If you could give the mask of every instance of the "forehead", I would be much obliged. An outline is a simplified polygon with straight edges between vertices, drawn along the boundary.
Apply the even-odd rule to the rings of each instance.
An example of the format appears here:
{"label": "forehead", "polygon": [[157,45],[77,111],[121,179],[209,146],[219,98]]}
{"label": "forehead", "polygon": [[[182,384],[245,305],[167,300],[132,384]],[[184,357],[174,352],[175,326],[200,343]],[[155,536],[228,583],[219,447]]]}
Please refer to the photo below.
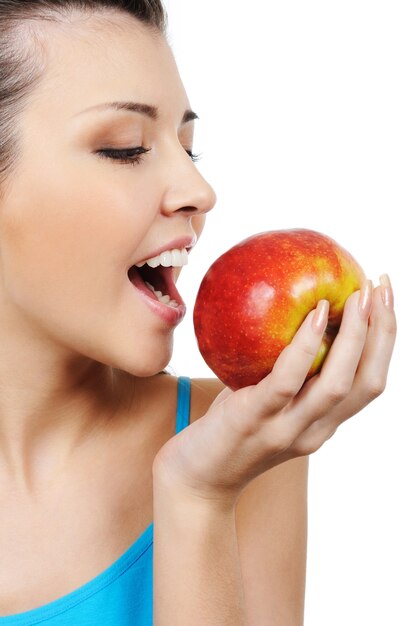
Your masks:
{"label": "forehead", "polygon": [[135,101],[151,102],[163,112],[176,106],[183,112],[190,105],[171,48],[163,35],[151,30],[132,17],[123,17],[115,21],[76,23],[57,27],[47,25],[43,44],[45,51],[46,66],[37,95],[38,103],[52,110],[55,105],[68,120],[81,111],[102,102],[121,101]]}

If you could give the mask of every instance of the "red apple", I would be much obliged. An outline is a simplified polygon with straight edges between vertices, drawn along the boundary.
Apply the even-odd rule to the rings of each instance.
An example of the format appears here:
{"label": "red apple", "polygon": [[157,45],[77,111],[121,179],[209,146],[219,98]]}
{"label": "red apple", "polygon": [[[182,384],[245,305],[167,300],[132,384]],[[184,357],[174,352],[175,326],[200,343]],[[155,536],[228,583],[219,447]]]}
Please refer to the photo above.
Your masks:
{"label": "red apple", "polygon": [[214,261],[203,278],[197,294],[193,315],[194,329],[200,351],[207,365],[224,384],[233,390],[257,383],[269,373],[282,350],[289,344],[308,313],[324,298],[330,303],[328,324],[319,350],[305,380],[318,373],[340,326],[344,305],[349,295],[360,288],[366,277],[362,269],[349,252],[328,236],[309,229],[291,229],[258,233],[236,244]]}

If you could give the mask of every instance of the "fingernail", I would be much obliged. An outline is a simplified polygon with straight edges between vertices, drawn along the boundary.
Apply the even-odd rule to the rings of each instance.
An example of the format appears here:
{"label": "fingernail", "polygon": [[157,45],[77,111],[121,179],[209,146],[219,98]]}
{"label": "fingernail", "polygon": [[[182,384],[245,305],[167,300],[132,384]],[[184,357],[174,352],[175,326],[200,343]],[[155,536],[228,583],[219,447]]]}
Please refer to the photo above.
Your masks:
{"label": "fingernail", "polygon": [[362,286],[358,305],[359,313],[360,317],[365,320],[368,318],[371,310],[372,300],[373,285],[372,280],[368,279]]}
{"label": "fingernail", "polygon": [[323,333],[327,325],[327,321],[329,309],[329,302],[326,300],[320,300],[315,310],[312,321],[312,327],[315,332],[319,334]]}
{"label": "fingernail", "polygon": [[385,306],[392,311],[394,307],[394,298],[393,291],[389,276],[385,273],[386,274],[381,275],[379,279],[381,287],[381,294],[382,300]]}

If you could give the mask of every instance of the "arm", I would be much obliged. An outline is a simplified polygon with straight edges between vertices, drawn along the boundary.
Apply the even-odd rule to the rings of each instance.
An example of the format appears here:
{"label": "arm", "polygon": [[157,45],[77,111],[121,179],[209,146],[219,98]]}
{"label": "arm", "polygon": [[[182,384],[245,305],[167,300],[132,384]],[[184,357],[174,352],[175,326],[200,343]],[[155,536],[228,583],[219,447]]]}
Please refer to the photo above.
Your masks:
{"label": "arm", "polygon": [[308,457],[302,457],[285,463],[262,474],[249,483],[240,496],[235,507],[215,506],[211,503],[184,499],[176,493],[175,488],[154,481],[154,626],[192,625],[204,617],[204,626],[255,626],[261,625],[288,626],[303,626],[307,537],[307,493]]}
{"label": "arm", "polygon": [[163,486],[155,479],[154,487],[154,626],[194,626],[199,623],[208,626],[245,626],[243,586],[235,521],[235,507],[214,506],[212,502],[180,498],[168,485]]}
{"label": "arm", "polygon": [[239,498],[236,510],[237,530],[244,589],[246,617],[250,626],[302,626],[304,617],[307,549],[307,497],[309,456],[305,456],[284,463],[267,471],[254,479],[246,488]]}
{"label": "arm", "polygon": [[[359,293],[355,292],[346,302],[341,327],[319,375],[305,381],[305,377],[317,352],[326,321],[325,316],[316,326],[317,311],[308,315],[289,346],[281,354],[270,373],[257,384],[233,391],[225,387],[202,417],[167,442],[158,453],[153,463],[155,534],[155,600],[156,626],[203,624],[211,625],[270,626],[284,625],[288,615],[295,621],[301,619],[299,593],[292,596],[291,583],[282,586],[277,571],[284,575],[295,551],[283,549],[281,556],[271,558],[267,543],[258,541],[262,554],[248,548],[256,517],[267,536],[274,527],[265,525],[271,505],[279,516],[275,531],[287,539],[303,535],[302,530],[292,534],[291,523],[298,505],[289,513],[286,504],[298,501],[291,498],[291,481],[285,475],[292,463],[316,451],[330,438],[340,424],[359,411],[383,391],[396,334],[395,316],[392,307],[383,304],[378,293],[370,320],[370,300],[365,308],[359,306]],[[286,485],[279,505],[274,488],[270,493],[268,502],[252,496],[252,504],[241,505],[251,485],[265,474],[274,478],[269,484],[276,487],[281,483],[275,481],[280,474]],[[295,567],[291,574],[303,585],[302,567]],[[231,512],[234,511],[237,528],[237,551]],[[182,549],[185,556],[185,569],[178,569]],[[251,588],[251,577],[258,585],[257,591]],[[183,587],[177,578],[183,573],[185,582]],[[282,600],[274,599],[274,592],[279,590]],[[253,566],[259,573],[259,580],[251,570]],[[362,293],[369,294],[369,281]]]}
{"label": "arm", "polygon": [[[235,515],[238,545],[243,582],[246,615],[249,625],[302,626],[304,613],[307,549],[307,497],[309,456],[303,456],[279,465],[254,478],[245,488],[238,499]],[[205,414],[217,396],[226,388],[218,378],[192,378],[191,391],[191,422]]]}

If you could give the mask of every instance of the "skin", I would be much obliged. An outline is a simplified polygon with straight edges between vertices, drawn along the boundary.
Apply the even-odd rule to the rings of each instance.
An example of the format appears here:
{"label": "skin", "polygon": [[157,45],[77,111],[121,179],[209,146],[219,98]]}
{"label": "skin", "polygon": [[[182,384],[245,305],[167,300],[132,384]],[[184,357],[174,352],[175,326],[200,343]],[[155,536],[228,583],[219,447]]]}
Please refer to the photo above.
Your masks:
{"label": "skin", "polygon": [[[6,609],[11,613],[29,609],[68,593],[68,573],[73,571],[72,589],[87,581],[120,556],[119,537],[125,550],[137,536],[138,512],[148,521],[150,508],[143,512],[144,494],[154,487],[156,544],[155,561],[158,623],[170,623],[175,610],[219,623],[227,610],[239,622],[237,602],[242,595],[234,513],[237,501],[250,481],[286,461],[313,453],[348,419],[383,391],[396,333],[395,314],[382,304],[380,287],[368,290],[365,315],[358,312],[358,291],[347,300],[342,325],[321,374],[302,385],[323,337],[324,326],[313,328],[310,314],[287,350],[281,354],[272,372],[258,384],[233,392],[227,388],[177,437],[161,435],[159,446],[148,446],[150,434],[167,428],[156,410],[163,405],[155,376],[171,359],[173,330],[157,319],[137,297],[126,276],[128,267],[163,243],[187,233],[201,235],[206,214],[217,200],[211,186],[201,177],[184,148],[192,149],[192,123],[180,128],[181,116],[190,106],[168,45],[134,20],[113,16],[113,26],[82,18],[73,31],[48,25],[49,68],[20,122],[23,136],[21,165],[0,208],[0,491],[2,495],[2,554],[7,564]],[[158,123],[134,114],[108,113],[77,116],[81,109],[109,100],[135,100],[157,105],[162,115]],[[148,485],[122,487],[142,475],[134,461],[124,463],[129,444],[144,437],[140,457],[158,447]],[[145,145],[153,150],[135,167],[101,159],[94,151],[110,145],[121,148]],[[195,520],[195,538],[180,533],[171,521],[179,518]],[[117,439],[112,435],[134,414],[136,419],[134,436]],[[253,506],[239,517],[241,531],[252,524]],[[68,560],[61,565],[66,576],[57,576],[54,555],[65,553]],[[59,536],[47,522],[59,513]],[[304,495],[304,471],[295,482]],[[74,544],[74,523],[77,527],[77,546],[66,551],[61,548]],[[227,585],[212,571],[226,572]],[[240,544],[248,549],[259,537],[244,541]],[[129,452],[136,460],[138,448],[133,443]],[[257,597],[249,609],[256,618]],[[282,476],[275,479],[274,486],[286,484]],[[119,460],[118,472],[108,472]],[[39,511],[28,504],[40,501]],[[178,563],[186,564],[178,577]],[[260,501],[267,494],[255,491]],[[100,510],[100,525],[93,517]],[[108,440],[107,449],[97,444]],[[53,481],[54,494],[47,496]],[[173,407],[175,395],[167,398]]]}
{"label": "skin", "polygon": [[[155,316],[137,295],[127,277],[127,269],[161,245],[183,235],[200,237],[207,213],[215,206],[216,194],[197,169],[186,150],[192,150],[194,121],[181,125],[182,113],[191,108],[170,47],[162,35],[156,34],[130,16],[113,14],[110,22],[82,17],[69,26],[45,25],[48,68],[19,121],[22,134],[21,160],[0,206],[0,482],[11,484],[29,498],[61,472],[66,472],[90,445],[115,430],[131,405],[148,393],[150,380],[169,363],[172,355],[174,329]],[[157,122],[134,112],[96,111],[80,114],[84,109],[100,103],[122,100],[142,102],[158,107],[161,117]],[[140,146],[151,148],[140,164],[125,164],[98,156],[95,151],[105,148],[130,148]],[[146,411],[145,399],[140,410]]]}
{"label": "skin", "polygon": [[206,508],[219,507],[231,511],[242,491],[251,480],[286,461],[314,453],[334,434],[338,427],[384,392],[396,336],[396,317],[393,308],[393,291],[389,292],[388,304],[384,304],[385,297],[380,284],[375,290],[369,278],[363,284],[361,289],[352,293],[346,301],[340,328],[319,374],[306,381],[306,376],[319,349],[328,320],[329,302],[322,299],[318,306],[308,314],[289,345],[281,352],[271,372],[258,383],[233,391],[227,387],[217,396],[205,415],[163,446],[155,457],[154,472],[156,483],[162,485],[165,496],[188,503],[198,501]]}

